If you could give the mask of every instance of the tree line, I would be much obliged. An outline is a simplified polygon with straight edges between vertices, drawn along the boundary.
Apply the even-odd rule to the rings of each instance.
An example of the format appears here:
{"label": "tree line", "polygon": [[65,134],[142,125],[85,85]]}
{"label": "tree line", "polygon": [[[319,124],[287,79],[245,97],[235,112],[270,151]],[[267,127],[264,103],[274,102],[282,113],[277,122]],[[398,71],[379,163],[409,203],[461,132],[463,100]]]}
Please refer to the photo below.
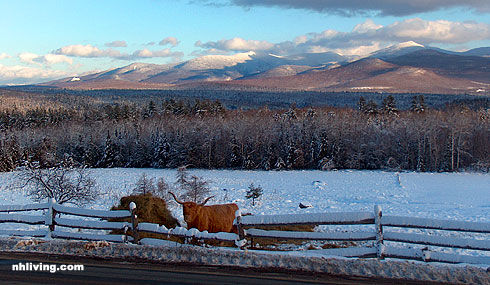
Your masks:
{"label": "tree line", "polygon": [[428,171],[455,171],[472,168],[488,171],[490,164],[490,110],[484,108],[473,110],[460,105],[438,110],[430,109],[425,106],[423,96],[414,96],[410,110],[397,110],[395,97],[389,95],[379,105],[360,97],[357,109],[325,107],[311,108],[296,108],[293,104],[288,110],[271,110],[266,107],[250,110],[229,110],[217,101],[196,100],[192,101],[169,99],[141,104],[131,102],[112,104],[84,104],[80,106],[61,106],[54,108],[43,105],[30,108],[12,108],[0,110],[0,171],[12,171],[26,161],[39,163],[40,167],[47,168],[55,166],[57,162],[69,159],[88,167],[176,168],[185,165],[195,168],[218,169],[250,169],[273,170],[300,169],[382,169]]}

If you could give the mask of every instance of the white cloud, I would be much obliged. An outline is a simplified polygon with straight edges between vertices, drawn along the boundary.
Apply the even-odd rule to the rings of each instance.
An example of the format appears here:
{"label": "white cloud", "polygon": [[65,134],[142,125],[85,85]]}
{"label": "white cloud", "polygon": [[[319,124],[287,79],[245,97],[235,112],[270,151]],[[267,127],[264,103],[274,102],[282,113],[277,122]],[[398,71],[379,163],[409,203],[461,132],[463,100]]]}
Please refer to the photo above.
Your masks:
{"label": "white cloud", "polygon": [[129,55],[124,55],[117,57],[117,59],[126,60],[135,60],[153,58],[166,58],[166,57],[175,59],[176,60],[180,59],[184,54],[180,52],[174,52],[169,49],[166,49],[154,51],[148,49],[144,49],[142,50],[138,50]]}
{"label": "white cloud", "polygon": [[402,40],[409,40],[413,39],[419,42],[428,44],[435,43],[439,43],[460,44],[479,40],[490,39],[490,25],[485,23],[469,22],[453,22],[445,20],[429,21],[418,18],[393,23],[382,30],[387,35]]}
{"label": "white cloud", "polygon": [[10,58],[12,57],[7,54],[5,53],[0,53],[0,60]]}
{"label": "white cloud", "polygon": [[91,45],[70,45],[57,49],[54,53],[55,55],[72,56],[76,57],[95,58],[104,57],[116,59],[121,60],[134,60],[151,58],[162,57],[170,57],[176,59],[181,58],[184,54],[181,52],[174,52],[169,49],[166,49],[154,51],[148,50],[150,49],[137,50],[130,54],[120,52],[116,50],[110,49],[103,50],[98,48]]}
{"label": "white cloud", "polygon": [[26,84],[37,83],[45,81],[51,80],[62,77],[70,76],[71,75],[63,71],[58,70],[46,69],[34,67],[28,67],[16,65],[17,66],[5,66],[0,64],[0,84]]}
{"label": "white cloud", "polygon": [[213,49],[229,51],[245,51],[256,50],[254,51],[263,50],[268,50],[274,47],[274,44],[266,41],[248,40],[236,37],[232,39],[226,40],[221,40],[214,42],[210,41],[210,42],[203,43],[199,41],[195,42],[195,46],[208,49]]}
{"label": "white cloud", "polygon": [[353,32],[362,33],[371,32],[369,31],[377,30],[383,27],[384,26],[375,24],[372,19],[367,19],[366,21],[362,23],[357,25],[353,28]]}
{"label": "white cloud", "polygon": [[50,54],[43,55],[39,55],[32,53],[25,52],[18,55],[19,58],[22,62],[35,65],[39,65],[40,66],[44,64],[49,65],[60,63],[64,63],[73,64],[73,60],[70,58],[64,55]]}
{"label": "white cloud", "polygon": [[166,45],[171,45],[172,47],[176,47],[180,42],[177,38],[173,37],[169,37],[165,38],[159,42],[159,45],[163,46]]}
{"label": "white cloud", "polygon": [[120,52],[116,50],[110,49],[103,50],[93,46],[89,44],[85,45],[74,45],[66,46],[58,49],[53,53],[57,54],[69,56],[84,57],[90,58],[101,57],[117,57],[122,56]]}
{"label": "white cloud", "polygon": [[112,41],[114,42],[105,43],[105,46],[110,47],[127,47],[127,45],[126,41]]}
{"label": "white cloud", "polygon": [[346,55],[364,55],[393,44],[409,41],[414,41],[426,45],[440,44],[459,45],[475,41],[490,39],[490,24],[473,22],[455,22],[444,20],[430,21],[417,18],[413,18],[391,24],[386,26],[380,25],[369,19],[362,23],[357,25],[349,32],[343,32],[332,30],[327,30],[317,33],[310,33],[296,37],[292,40],[273,44],[265,41],[245,40],[240,38],[226,39],[213,42],[196,42],[195,46],[206,50],[194,53],[206,54],[220,52],[253,51],[264,51],[282,55],[310,52],[325,52],[330,51]]}
{"label": "white cloud", "polygon": [[22,62],[30,64],[41,65],[39,62],[35,62],[34,59],[38,58],[39,56],[36,54],[26,52],[24,53],[19,54],[19,58]]}

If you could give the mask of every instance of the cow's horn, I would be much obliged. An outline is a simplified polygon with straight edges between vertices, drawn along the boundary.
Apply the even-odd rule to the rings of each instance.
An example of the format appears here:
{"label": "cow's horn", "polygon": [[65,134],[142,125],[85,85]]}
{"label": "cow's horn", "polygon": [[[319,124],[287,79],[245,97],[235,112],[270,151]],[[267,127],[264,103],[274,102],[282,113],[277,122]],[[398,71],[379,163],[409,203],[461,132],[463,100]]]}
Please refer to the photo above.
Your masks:
{"label": "cow's horn", "polygon": [[184,203],[178,199],[175,194],[169,191],[169,194],[171,194],[177,203],[182,204]]}
{"label": "cow's horn", "polygon": [[200,204],[198,204],[202,206],[206,204],[207,201],[214,197],[215,196],[211,196],[207,198]]}

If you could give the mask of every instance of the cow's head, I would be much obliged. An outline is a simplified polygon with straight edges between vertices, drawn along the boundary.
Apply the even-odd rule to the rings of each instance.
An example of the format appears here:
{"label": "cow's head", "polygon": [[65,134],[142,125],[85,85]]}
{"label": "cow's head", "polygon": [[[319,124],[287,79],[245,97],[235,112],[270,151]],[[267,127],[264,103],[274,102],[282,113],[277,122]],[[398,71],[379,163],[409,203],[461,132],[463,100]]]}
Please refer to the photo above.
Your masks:
{"label": "cow's head", "polygon": [[198,209],[203,206],[204,206],[207,201],[214,197],[214,196],[209,197],[205,199],[202,203],[199,204],[194,202],[183,202],[178,199],[174,193],[170,192],[169,192],[173,197],[177,203],[181,204],[183,207],[183,211],[184,219],[186,222],[188,224],[195,220],[198,214]]}

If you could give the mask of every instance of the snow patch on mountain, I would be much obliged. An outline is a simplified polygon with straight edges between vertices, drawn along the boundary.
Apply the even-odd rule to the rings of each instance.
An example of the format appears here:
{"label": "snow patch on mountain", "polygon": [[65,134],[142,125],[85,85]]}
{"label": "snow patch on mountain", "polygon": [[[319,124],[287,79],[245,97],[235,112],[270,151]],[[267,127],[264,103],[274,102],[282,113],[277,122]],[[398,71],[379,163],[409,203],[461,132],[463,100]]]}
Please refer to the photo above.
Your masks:
{"label": "snow patch on mountain", "polygon": [[256,54],[255,52],[252,51],[244,53],[240,53],[233,55],[211,55],[203,56],[198,58],[192,59],[180,66],[181,69],[192,70],[222,69],[226,67],[230,67],[247,61],[252,60],[252,56]]}
{"label": "snow patch on mountain", "polygon": [[371,57],[383,59],[395,57],[404,55],[421,49],[425,49],[426,47],[425,46],[420,44],[413,41],[406,41],[408,42],[403,42],[398,44],[392,45],[388,47],[374,52],[367,57]]}
{"label": "snow patch on mountain", "polygon": [[393,49],[399,49],[411,47],[425,47],[425,46],[416,42],[412,41],[406,41],[392,46]]}

